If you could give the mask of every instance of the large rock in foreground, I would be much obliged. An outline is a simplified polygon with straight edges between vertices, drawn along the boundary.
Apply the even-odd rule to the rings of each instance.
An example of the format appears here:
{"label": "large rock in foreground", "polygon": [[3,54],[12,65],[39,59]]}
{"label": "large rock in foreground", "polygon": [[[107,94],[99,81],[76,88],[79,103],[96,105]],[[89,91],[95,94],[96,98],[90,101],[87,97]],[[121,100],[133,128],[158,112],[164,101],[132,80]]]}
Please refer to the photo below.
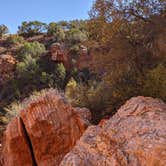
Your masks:
{"label": "large rock in foreground", "polygon": [[87,129],[84,134],[78,142],[76,146],[65,156],[60,165],[61,166],[165,166],[166,164],[166,106],[163,102],[156,99],[145,97],[137,97],[130,100],[123,106],[119,110],[115,115],[102,126],[92,126]]}
{"label": "large rock in foreground", "polygon": [[33,166],[33,157],[31,154],[31,149],[29,148],[29,144],[27,139],[26,138],[26,134],[24,130],[24,127],[20,118],[16,117],[17,118],[14,118],[8,126],[6,130],[5,143],[6,144],[3,150],[3,154],[5,154],[3,160],[6,162],[2,163],[1,164],[2,160],[1,162],[0,160],[0,165],[5,166],[19,166],[23,165],[28,166]]}
{"label": "large rock in foreground", "polygon": [[[65,98],[60,95],[55,91],[51,90],[46,93],[42,96],[32,100],[33,101],[27,100],[26,103],[27,103],[25,107],[21,112],[19,117],[22,123],[18,123],[17,117],[8,125],[8,129],[5,133],[5,137],[3,158],[4,166],[29,166],[33,165],[42,166],[58,166],[63,157],[67,153],[72,149],[76,142],[81,136],[87,127],[89,123],[88,118],[90,118],[90,112],[86,109],[73,108],[66,102]],[[30,153],[31,157],[28,164],[26,160],[29,156],[29,151]],[[24,131],[25,135],[22,134],[22,128]],[[16,126],[16,129],[14,130],[13,126]],[[31,165],[31,159],[34,162]],[[20,161],[25,160],[25,163]]]}

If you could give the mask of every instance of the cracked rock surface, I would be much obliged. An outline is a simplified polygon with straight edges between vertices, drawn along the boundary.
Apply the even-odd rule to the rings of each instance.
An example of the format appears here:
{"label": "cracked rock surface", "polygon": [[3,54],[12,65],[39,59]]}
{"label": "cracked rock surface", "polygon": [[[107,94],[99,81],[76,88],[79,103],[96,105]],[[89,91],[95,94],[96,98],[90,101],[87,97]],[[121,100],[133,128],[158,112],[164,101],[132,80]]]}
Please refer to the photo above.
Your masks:
{"label": "cracked rock surface", "polygon": [[74,108],[70,106],[62,96],[51,91],[34,101],[30,101],[25,108],[21,111],[20,115],[12,120],[8,126],[5,134],[3,150],[3,160],[1,160],[0,166],[166,166],[166,104],[160,100],[147,97],[135,97],[127,101],[118,111],[113,117],[96,126],[90,126],[88,127],[91,116],[89,111],[85,108]]}
{"label": "cracked rock surface", "polygon": [[111,118],[102,126],[90,126],[85,132],[74,148],[64,157],[60,165],[61,166],[165,166],[166,164],[166,104],[159,100],[148,97],[143,97],[135,97],[126,102],[126,104],[121,107],[115,115]]}
{"label": "cracked rock surface", "polygon": [[63,157],[67,153],[72,149],[76,142],[81,136],[89,124],[88,117],[90,120],[91,116],[89,110],[86,109],[74,108],[66,102],[65,98],[58,94],[54,91],[49,91],[44,95],[33,101],[30,101],[25,108],[21,111],[19,116],[13,119],[9,124],[5,133],[3,153],[3,158],[1,162],[1,166],[58,166]]}

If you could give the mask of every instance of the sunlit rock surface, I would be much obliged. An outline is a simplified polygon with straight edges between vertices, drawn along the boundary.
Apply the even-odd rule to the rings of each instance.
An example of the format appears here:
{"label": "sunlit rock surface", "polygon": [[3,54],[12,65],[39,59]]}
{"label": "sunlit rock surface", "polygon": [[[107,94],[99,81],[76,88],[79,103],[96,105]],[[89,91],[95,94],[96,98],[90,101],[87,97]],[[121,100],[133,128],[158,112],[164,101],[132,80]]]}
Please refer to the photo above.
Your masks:
{"label": "sunlit rock surface", "polygon": [[151,98],[145,97],[138,97],[128,100],[118,111],[112,118],[104,123],[104,125],[92,126],[87,129],[77,144],[63,159],[60,166],[165,166],[166,164],[166,104],[159,100]]}
{"label": "sunlit rock surface", "polygon": [[[29,161],[33,160],[33,165],[44,166],[58,166],[63,157],[67,153],[72,149],[76,142],[81,136],[89,124],[87,117],[90,119],[90,114],[89,110],[85,109],[82,110],[77,108],[73,108],[70,104],[68,104],[65,98],[55,90],[50,90],[43,95],[33,100],[29,100],[25,101],[26,105],[24,109],[21,112],[19,116],[22,122],[22,125],[20,122],[18,127],[17,127],[18,123],[16,120],[12,121],[9,125],[5,135],[6,135],[4,142],[4,148],[8,150],[3,153],[4,157],[4,166],[28,166],[32,164],[24,162],[26,163],[21,162],[24,158],[24,156],[28,155],[30,150],[31,159]],[[21,134],[20,130],[14,129],[13,126],[16,126],[17,128],[24,128],[25,135]],[[17,135],[20,137],[18,137],[21,141],[17,140]],[[28,142],[28,147],[26,146]],[[19,156],[17,158],[14,156]],[[17,162],[11,162],[16,161]]]}

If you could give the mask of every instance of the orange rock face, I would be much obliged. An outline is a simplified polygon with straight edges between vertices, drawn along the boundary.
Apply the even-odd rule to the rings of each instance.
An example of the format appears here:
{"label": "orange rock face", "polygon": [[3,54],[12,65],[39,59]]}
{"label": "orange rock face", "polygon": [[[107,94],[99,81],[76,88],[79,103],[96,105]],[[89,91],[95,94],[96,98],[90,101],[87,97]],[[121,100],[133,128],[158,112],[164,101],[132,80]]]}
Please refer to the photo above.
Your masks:
{"label": "orange rock face", "polygon": [[[25,131],[27,136],[26,138],[29,144],[29,148],[31,152],[33,162],[34,165],[43,166],[58,166],[63,157],[67,153],[72,149],[76,142],[81,136],[87,127],[89,122],[83,118],[82,113],[83,113],[89,117],[89,111],[87,110],[77,111],[79,110],[70,106],[62,95],[57,94],[57,92],[53,90],[49,91],[41,97],[32,101],[27,101],[27,105],[24,110],[22,110],[20,114],[20,118],[23,122],[23,126],[25,126]],[[10,156],[9,160],[5,157],[5,166],[13,166],[7,163],[14,160],[15,156],[23,152],[19,150],[20,143],[15,142],[15,146],[11,147],[12,151],[6,151],[5,156]],[[11,124],[9,124],[4,145],[6,148],[8,145],[8,138],[13,142],[13,138],[10,139],[11,131]],[[23,162],[21,165],[17,164],[15,166],[30,166]],[[19,131],[15,130],[15,134],[17,135]],[[15,122],[11,122],[15,124],[16,126]]]}
{"label": "orange rock face", "polygon": [[72,66],[77,68],[77,69],[81,70],[85,68],[88,68],[89,67],[91,63],[91,58],[89,54],[88,56],[88,48],[82,45],[81,47],[80,45],[77,61],[75,64],[72,64],[72,56],[70,51],[66,48],[65,44],[55,43],[53,43],[50,48],[51,59],[56,62],[62,62],[67,70],[71,69]]}
{"label": "orange rock face", "polygon": [[3,151],[3,161],[1,161],[1,165],[4,166],[33,166],[33,163],[31,153],[29,146],[29,144],[26,137],[26,133],[24,132],[24,128],[23,126],[20,118],[16,117],[17,118],[14,118],[8,126],[7,129],[5,133],[5,143]]}
{"label": "orange rock face", "polygon": [[76,145],[63,159],[60,166],[165,166],[166,164],[166,106],[163,102],[156,99],[145,97],[137,97],[130,100],[123,106],[119,110],[115,115],[102,126],[92,126],[87,129],[81,138]]}
{"label": "orange rock face", "polygon": [[64,66],[67,70],[70,69],[70,64],[71,66],[70,62],[70,58],[66,55],[68,54],[66,53],[64,48],[63,48],[64,46],[59,43],[53,43],[51,46],[50,51],[51,55],[51,59],[56,62],[61,63],[63,63]]}

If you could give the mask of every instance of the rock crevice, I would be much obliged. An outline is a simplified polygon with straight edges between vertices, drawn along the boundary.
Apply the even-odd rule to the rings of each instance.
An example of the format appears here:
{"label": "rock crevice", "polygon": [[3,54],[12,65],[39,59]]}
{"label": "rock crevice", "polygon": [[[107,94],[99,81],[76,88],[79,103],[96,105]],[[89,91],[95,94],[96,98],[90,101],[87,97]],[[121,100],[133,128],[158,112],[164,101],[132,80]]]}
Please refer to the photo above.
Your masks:
{"label": "rock crevice", "polygon": [[25,138],[28,144],[29,150],[31,154],[31,158],[33,163],[33,166],[37,166],[37,163],[35,158],[33,146],[30,138],[26,129],[25,124],[24,124],[22,119],[20,117],[20,122],[22,126],[23,130],[25,134]]}
{"label": "rock crevice", "polygon": [[126,104],[121,107],[114,116],[107,120],[96,126],[89,126],[90,112],[86,109],[78,108],[74,108],[66,102],[63,97],[52,92],[48,92],[43,96],[36,100],[28,102],[29,104],[21,111],[20,115],[12,120],[9,124],[5,133],[5,139],[3,151],[3,163],[1,166],[68,166],[157,166],[162,166],[166,165],[166,113],[166,104],[160,100],[147,97],[135,97],[126,102]]}
{"label": "rock crevice", "polygon": [[74,108],[69,104],[67,102],[63,96],[59,94],[55,90],[51,90],[36,99],[30,100],[25,101],[25,107],[21,111],[19,115],[10,122],[5,133],[3,153],[3,166],[47,166],[45,165],[54,166],[58,166],[61,161],[65,155],[73,148],[77,141],[82,135],[86,128],[88,127],[89,123],[88,119],[90,120],[91,116],[89,110],[85,109]]}

